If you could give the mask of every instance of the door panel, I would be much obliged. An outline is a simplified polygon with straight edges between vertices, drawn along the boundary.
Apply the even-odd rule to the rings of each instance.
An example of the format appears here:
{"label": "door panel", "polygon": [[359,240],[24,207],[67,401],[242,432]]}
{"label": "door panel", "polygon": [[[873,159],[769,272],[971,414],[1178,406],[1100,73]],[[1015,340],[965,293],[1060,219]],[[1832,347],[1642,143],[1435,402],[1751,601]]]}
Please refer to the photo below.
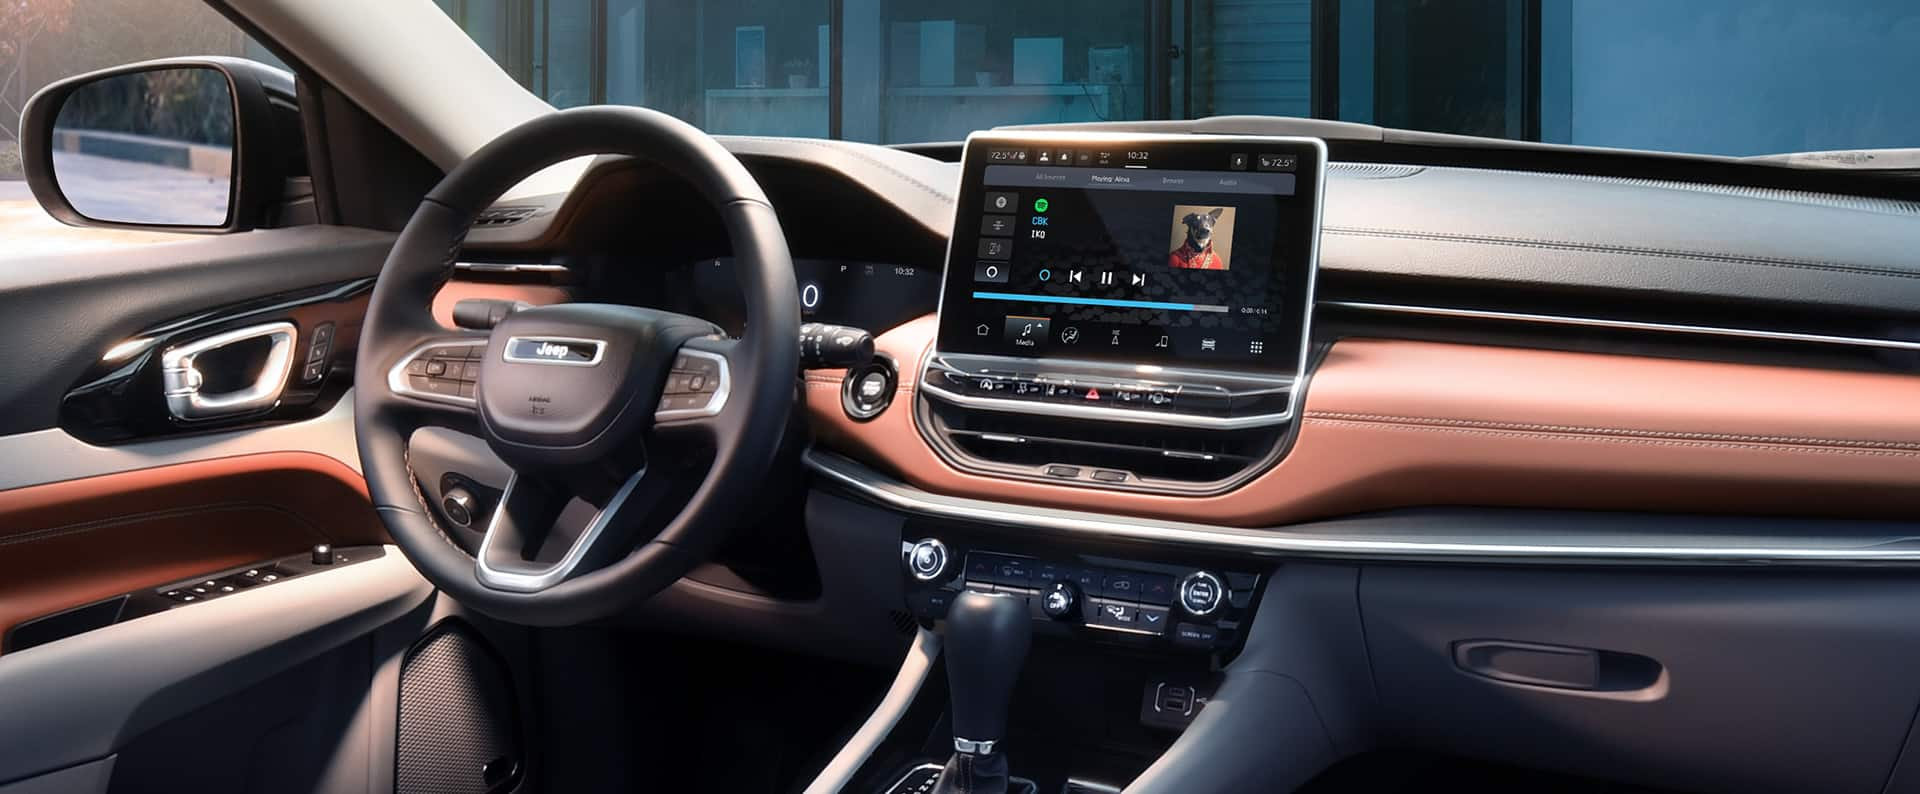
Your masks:
{"label": "door panel", "polygon": [[[163,724],[276,675],[412,614],[424,622],[432,588],[395,549],[381,558],[122,623],[0,657],[0,735],[0,780],[25,779],[107,757]],[[313,780],[285,780],[281,791],[317,791]],[[249,747],[236,743],[226,760],[246,764]],[[360,698],[365,692],[339,692],[341,697]]]}
{"label": "door panel", "polygon": [[183,463],[0,492],[0,633],[24,621],[129,592],[299,552],[317,543],[345,546],[384,543],[386,534],[367,502],[365,484],[356,471],[329,457],[309,452],[273,452]]}
{"label": "door panel", "polygon": [[[205,762],[285,773],[262,791],[376,791],[391,788],[391,759],[372,745],[391,720],[392,682],[380,674],[435,615],[431,587],[391,545],[379,556],[364,547],[387,542],[360,475],[351,413],[351,364],[367,283],[383,265],[393,235],[351,228],[309,226],[10,261],[0,273],[0,331],[11,341],[0,353],[0,630],[103,600],[126,605],[118,618],[36,623],[33,643],[0,652],[0,790],[116,790],[140,781],[113,778],[122,752],[139,756],[137,775],[154,790],[178,790],[168,784],[199,779],[191,765]],[[291,324],[296,359],[270,409],[207,421],[180,421],[169,411],[161,352],[239,328]],[[271,722],[239,726],[197,755],[159,752],[171,729],[223,712],[272,714]],[[189,603],[166,598],[162,591],[278,559],[283,580]],[[334,672],[326,698],[259,700],[318,664]],[[334,746],[356,748],[337,768],[304,772],[276,761],[316,747],[332,758]],[[303,380],[302,364],[325,322],[333,351],[324,377]],[[350,548],[352,564],[297,569],[318,542]],[[194,369],[212,394],[233,394],[240,383],[208,362]],[[348,735],[309,735],[289,727],[349,724]],[[139,350],[122,360],[105,353],[126,341]],[[351,720],[320,708],[347,698]],[[242,381],[261,369],[234,365]]]}

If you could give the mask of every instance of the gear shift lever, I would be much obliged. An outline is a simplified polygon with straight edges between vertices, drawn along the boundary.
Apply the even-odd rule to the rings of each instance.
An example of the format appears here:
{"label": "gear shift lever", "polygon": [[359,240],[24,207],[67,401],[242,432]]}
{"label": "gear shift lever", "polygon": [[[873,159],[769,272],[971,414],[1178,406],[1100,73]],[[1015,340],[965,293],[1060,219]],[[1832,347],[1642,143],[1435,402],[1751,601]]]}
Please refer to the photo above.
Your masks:
{"label": "gear shift lever", "polygon": [[1007,791],[1008,779],[1006,760],[999,746],[1006,736],[1007,714],[1012,690],[1029,648],[1031,636],[1030,618],[1024,601],[1017,597],[968,591],[954,601],[947,616],[946,661],[949,681],[955,753],[941,774],[934,793],[1001,794]]}

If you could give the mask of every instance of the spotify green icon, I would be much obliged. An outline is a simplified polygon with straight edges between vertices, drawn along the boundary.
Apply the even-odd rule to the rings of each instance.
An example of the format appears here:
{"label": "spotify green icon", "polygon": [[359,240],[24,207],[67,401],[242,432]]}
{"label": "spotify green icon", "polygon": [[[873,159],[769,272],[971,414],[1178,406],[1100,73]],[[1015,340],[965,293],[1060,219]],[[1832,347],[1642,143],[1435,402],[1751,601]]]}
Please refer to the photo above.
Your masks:
{"label": "spotify green icon", "polygon": [[1039,198],[1035,200],[1033,207],[1035,212],[1041,213],[1045,213],[1049,206],[1049,201],[1045,198]]}

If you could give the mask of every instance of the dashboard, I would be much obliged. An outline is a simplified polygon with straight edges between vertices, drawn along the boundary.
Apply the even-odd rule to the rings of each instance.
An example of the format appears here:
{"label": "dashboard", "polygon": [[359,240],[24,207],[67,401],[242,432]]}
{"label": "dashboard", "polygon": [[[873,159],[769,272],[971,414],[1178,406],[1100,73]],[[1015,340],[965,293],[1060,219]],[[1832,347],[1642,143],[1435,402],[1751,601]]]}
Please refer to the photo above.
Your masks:
{"label": "dashboard", "polygon": [[[793,261],[803,321],[856,327],[877,332],[889,329],[921,316],[937,302],[940,285],[938,269],[908,264],[892,264],[846,260],[797,258]],[[734,263],[730,257],[713,257],[685,263],[668,270],[661,295],[665,308],[706,318],[737,336],[744,325],[744,310],[738,290]]]}
{"label": "dashboard", "polygon": [[[1317,189],[1306,187],[1315,152],[1299,149],[1294,194],[1264,208],[1231,195],[1092,187],[1106,173],[1286,174],[1285,162],[1233,159],[1293,152],[1226,140],[1326,133],[1282,120],[1234,119],[982,135],[951,163],[879,146],[729,138],[782,215],[807,320],[866,328],[888,371],[805,371],[807,505],[797,516],[818,554],[819,596],[805,610],[741,608],[747,599],[680,593],[754,639],[839,646],[890,628],[901,613],[932,622],[962,589],[1027,597],[1037,632],[1164,652],[1161,659],[1248,658],[1311,691],[1311,720],[1338,739],[1383,725],[1421,746],[1702,790],[1880,790],[1910,731],[1916,693],[1902,664],[1915,640],[1907,615],[1920,459],[1920,283],[1920,202],[1749,181],[1735,164],[1610,173],[1622,153],[1548,166],[1396,144],[1393,131],[1329,142]],[[739,327],[731,271],[717,236],[672,261],[645,301]],[[1575,680],[1516,678],[1474,650],[1586,660]],[[634,201],[674,192],[632,190],[602,204],[632,225]],[[1274,732],[1270,708],[1241,736],[1208,735],[1211,748]],[[1705,733],[1689,728],[1762,712],[1783,717]],[[1754,680],[1831,682],[1838,668],[1853,686],[1754,686]],[[855,413],[847,396],[870,386],[879,406]],[[1160,149],[1142,128],[1192,137]],[[902,581],[876,592],[872,572],[892,569]],[[1190,216],[1213,237],[1187,245]],[[1863,716],[1832,732],[1835,708]]]}
{"label": "dashboard", "polygon": [[[1905,253],[1920,244],[1920,203],[1842,191],[1742,185],[1733,165],[1692,181],[1657,178],[1660,169],[1572,153],[1541,172],[1516,156],[1458,155],[1496,167],[1419,164],[1430,152],[1330,138],[1305,375],[1297,402],[1284,372],[1231,359],[1244,339],[1218,334],[1213,352],[1168,332],[1170,359],[1126,345],[1157,340],[1155,309],[991,300],[955,305],[956,290],[1055,297],[1035,281],[1057,250],[1009,248],[1007,289],[975,281],[986,215],[1012,215],[1030,242],[1033,199],[1048,198],[1048,217],[1066,217],[1076,197],[1022,195],[1021,213],[987,213],[984,179],[967,195],[970,165],[862,144],[747,138],[726,140],[781,211],[808,320],[867,328],[898,372],[891,408],[857,420],[843,411],[844,375],[828,370],[805,376],[816,448],[932,495],[1249,528],[1402,507],[1457,505],[1872,517],[1906,516],[1909,446],[1920,441],[1902,406],[1920,363],[1920,276]],[[631,219],[669,210],[661,171],[612,162],[590,171],[578,209],[552,206],[518,225],[472,230],[469,244],[508,259],[578,247],[651,254],[663,241],[692,241],[659,283],[628,298],[739,327],[721,230],[681,217],[677,235],[639,235]],[[1133,292],[1131,268],[1111,267],[1120,285],[1088,284],[1072,297],[1283,308],[1237,284],[1217,303],[1170,281],[1162,296]],[[1205,139],[1312,132],[1285,120],[1243,118],[1129,127]],[[1115,308],[1126,356],[1061,351],[1115,329],[1089,324],[1072,344],[1058,337],[1081,317]],[[1133,404],[1190,384],[1186,369],[1247,395],[1245,405],[1197,387],[1192,414]],[[1047,348],[1007,347],[1006,315],[1047,319]],[[1218,275],[1172,272],[1173,208],[1154,210],[1156,275]],[[1089,379],[1103,399],[1096,406],[1048,394],[1052,375]],[[1127,466],[1051,464],[1074,451]],[[989,325],[986,346],[941,325],[964,317],[967,334]],[[1240,270],[1243,251],[1229,251],[1227,274]],[[1095,124],[1066,134],[1113,134]]]}

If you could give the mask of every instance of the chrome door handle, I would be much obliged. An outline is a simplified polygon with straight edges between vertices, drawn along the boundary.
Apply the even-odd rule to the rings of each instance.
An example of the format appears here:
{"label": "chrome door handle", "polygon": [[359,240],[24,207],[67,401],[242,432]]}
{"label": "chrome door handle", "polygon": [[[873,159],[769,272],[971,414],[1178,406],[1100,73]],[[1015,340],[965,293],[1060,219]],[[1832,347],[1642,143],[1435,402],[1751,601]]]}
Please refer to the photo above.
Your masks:
{"label": "chrome door handle", "polygon": [[[185,420],[206,419],[265,410],[277,404],[293,364],[294,326],[288,322],[277,322],[232,330],[166,349],[162,354],[163,384],[168,409],[174,417]],[[239,343],[266,337],[271,343],[265,363],[252,383],[243,389],[211,394],[200,391],[203,379],[195,365],[198,356]]]}

